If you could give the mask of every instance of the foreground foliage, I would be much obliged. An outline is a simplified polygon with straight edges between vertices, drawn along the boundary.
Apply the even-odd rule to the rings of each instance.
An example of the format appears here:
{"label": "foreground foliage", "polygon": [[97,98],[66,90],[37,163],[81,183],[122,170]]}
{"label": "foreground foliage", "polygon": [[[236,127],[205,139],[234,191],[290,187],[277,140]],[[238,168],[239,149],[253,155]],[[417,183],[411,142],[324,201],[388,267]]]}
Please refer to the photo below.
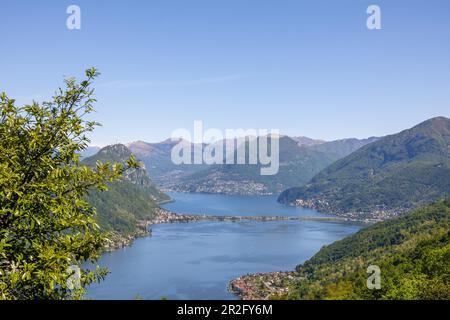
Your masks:
{"label": "foreground foliage", "polygon": [[106,190],[106,184],[120,177],[128,167],[135,168],[139,166],[134,158],[130,158],[125,165],[98,162],[94,167],[79,164],[79,153],[87,147],[89,141],[86,135],[93,130],[97,123],[84,120],[84,116],[93,111],[93,91],[90,87],[92,80],[99,75],[95,69],[88,69],[86,73],[86,80],[79,83],[73,78],[65,80],[65,88],[57,91],[51,101],[40,104],[36,102],[23,106],[16,106],[15,101],[7,97],[4,92],[0,97],[0,299],[66,299],[82,297],[86,285],[105,276],[107,270],[101,269],[93,271],[81,270],[80,286],[73,287],[68,280],[73,274],[73,266],[80,266],[85,260],[93,261],[97,258],[105,240],[105,235],[101,233],[95,217],[96,213],[94,208],[84,200],[89,189]]}

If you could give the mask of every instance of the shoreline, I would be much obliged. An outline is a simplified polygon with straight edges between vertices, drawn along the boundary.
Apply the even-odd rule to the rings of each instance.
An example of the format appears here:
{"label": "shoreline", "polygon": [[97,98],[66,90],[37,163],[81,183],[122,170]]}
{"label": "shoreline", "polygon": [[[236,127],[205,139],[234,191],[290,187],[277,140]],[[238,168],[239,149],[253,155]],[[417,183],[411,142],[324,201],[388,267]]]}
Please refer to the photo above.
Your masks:
{"label": "shoreline", "polygon": [[258,215],[240,216],[224,215],[188,214],[174,213],[165,209],[159,208],[156,215],[153,219],[148,221],[148,225],[156,224],[182,222],[187,223],[187,222],[210,221],[233,221],[231,222],[240,221],[310,221],[347,222],[369,224],[375,223],[379,221],[378,219],[359,219],[351,217],[343,217],[331,215],[329,216],[288,216]]}
{"label": "shoreline", "polygon": [[[296,207],[314,210],[324,215],[329,215],[333,218],[337,217],[350,219],[349,221],[366,221],[378,222],[395,217],[414,208],[404,208],[402,207],[389,209],[387,208],[375,208],[365,211],[340,210],[331,205],[324,199],[311,199],[307,200],[301,199],[296,199],[295,201],[285,202],[276,200],[281,204],[291,207]],[[254,197],[258,196],[267,197],[272,197],[280,194],[280,192],[256,193],[228,192],[201,191],[195,192],[170,188],[166,189],[163,188],[165,192],[173,193],[188,194],[217,195],[231,196],[248,197]],[[161,204],[176,202],[173,198],[172,200],[161,202]]]}
{"label": "shoreline", "polygon": [[204,221],[231,222],[248,221],[266,222],[273,221],[311,221],[351,223],[367,225],[375,223],[379,221],[378,219],[360,219],[352,217],[344,217],[332,215],[326,216],[273,216],[269,215],[245,216],[193,214],[175,213],[163,208],[157,208],[154,217],[149,220],[144,220],[138,221],[138,230],[132,234],[123,235],[113,231],[109,240],[105,246],[105,251],[110,252],[132,245],[135,239],[152,235],[151,225],[170,223],[190,223]]}
{"label": "shoreline", "polygon": [[[105,252],[111,252],[132,245],[137,238],[152,236],[152,225],[171,223],[191,223],[203,221],[231,222],[250,221],[264,222],[275,221],[314,221],[344,223],[351,223],[367,225],[375,223],[379,221],[378,219],[359,219],[332,215],[326,216],[248,216],[207,215],[174,213],[166,209],[160,208],[156,208],[155,215],[151,220],[142,220],[138,222],[138,231],[130,235],[121,235],[117,233],[113,233],[113,238],[105,248]],[[264,300],[288,294],[288,287],[285,281],[290,281],[298,278],[295,271],[276,271],[262,273],[260,272],[249,274],[230,280],[227,285],[227,290],[236,296],[241,300]]]}

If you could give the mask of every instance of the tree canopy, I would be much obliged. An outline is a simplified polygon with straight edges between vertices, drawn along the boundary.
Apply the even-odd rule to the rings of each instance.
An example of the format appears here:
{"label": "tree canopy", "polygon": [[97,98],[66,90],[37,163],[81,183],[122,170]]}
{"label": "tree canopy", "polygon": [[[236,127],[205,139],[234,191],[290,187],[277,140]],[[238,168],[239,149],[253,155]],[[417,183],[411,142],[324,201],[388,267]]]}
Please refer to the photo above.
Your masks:
{"label": "tree canopy", "polygon": [[[57,90],[50,102],[28,104],[19,106],[3,92],[0,96],[0,299],[68,299],[81,298],[88,284],[102,279],[107,273],[106,269],[97,268],[97,270],[78,269],[86,261],[95,261],[101,252],[106,236],[100,229],[95,220],[96,209],[85,200],[89,190],[107,191],[107,184],[117,179],[129,168],[136,168],[140,165],[132,155],[125,163],[97,162],[94,167],[81,164],[78,156],[90,143],[88,135],[99,123],[86,120],[86,116],[94,111],[93,105],[96,101],[91,83],[99,74],[95,68],[86,70],[84,81],[79,82],[74,78],[66,79],[64,87]],[[74,286],[70,279],[76,270],[80,270],[79,285]]]}

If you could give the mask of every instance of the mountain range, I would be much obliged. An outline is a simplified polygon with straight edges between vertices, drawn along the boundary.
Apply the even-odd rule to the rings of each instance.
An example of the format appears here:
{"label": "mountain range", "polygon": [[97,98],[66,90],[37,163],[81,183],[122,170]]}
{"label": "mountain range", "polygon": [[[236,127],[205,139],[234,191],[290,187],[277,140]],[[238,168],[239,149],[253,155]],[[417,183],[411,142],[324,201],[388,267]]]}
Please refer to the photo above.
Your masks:
{"label": "mountain range", "polygon": [[[287,188],[308,182],[313,176],[321,170],[341,157],[355,150],[360,146],[375,140],[376,138],[361,140],[357,140],[360,144],[355,144],[353,140],[342,140],[318,144],[306,145],[299,146],[298,142],[287,136],[281,136],[279,139],[279,169],[278,173],[274,175],[264,176],[260,174],[261,165],[214,165],[207,168],[184,177],[169,187],[178,191],[234,194],[244,195],[267,194],[277,194]],[[340,148],[340,152],[335,151]],[[319,150],[318,146],[322,146]]]}
{"label": "mountain range", "polygon": [[[153,180],[165,190],[172,191],[234,194],[245,195],[277,194],[287,188],[300,185],[307,182],[319,171],[340,158],[349,154],[364,145],[377,140],[379,138],[360,139],[345,139],[328,142],[302,137],[292,138],[283,135],[279,139],[280,152],[279,156],[280,162],[280,171],[274,176],[261,176],[260,171],[261,165],[240,165],[236,164],[230,165],[191,165],[187,164],[175,165],[171,159],[171,150],[179,141],[166,140],[160,143],[148,143],[140,141],[131,143],[128,146],[131,151],[145,163]],[[235,145],[234,154],[239,146]]]}
{"label": "mountain range", "polygon": [[[450,119],[443,117],[436,117],[399,133],[380,138],[374,137],[366,139],[345,139],[328,142],[304,137],[279,136],[280,162],[279,172],[272,176],[261,176],[260,165],[193,165],[189,164],[175,165],[171,159],[171,150],[180,140],[168,140],[158,143],[134,142],[121,147],[124,154],[135,154],[145,165],[152,180],[151,185],[155,194],[158,185],[163,191],[173,191],[254,195],[279,194],[278,201],[285,204],[301,206],[315,209],[319,211],[358,218],[387,218],[447,196],[450,192]],[[98,158],[105,158],[108,147],[92,157],[85,159],[86,164]]]}

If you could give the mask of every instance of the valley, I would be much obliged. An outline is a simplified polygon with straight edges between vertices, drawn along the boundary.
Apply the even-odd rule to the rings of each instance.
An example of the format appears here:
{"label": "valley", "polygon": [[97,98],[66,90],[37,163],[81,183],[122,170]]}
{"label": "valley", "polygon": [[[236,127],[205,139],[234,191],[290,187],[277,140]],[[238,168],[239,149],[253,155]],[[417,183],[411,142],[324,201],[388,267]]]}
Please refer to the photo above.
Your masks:
{"label": "valley", "polygon": [[[398,250],[412,256],[416,249],[404,249],[403,243],[428,241],[443,241],[442,254],[446,253],[448,240],[441,230],[448,230],[448,201],[444,200],[450,192],[449,119],[441,117],[428,120],[412,128],[390,136],[364,140],[350,139],[328,142],[306,138],[280,137],[280,172],[274,176],[260,176],[258,166],[241,165],[173,166],[166,161],[174,141],[153,145],[142,142],[104,147],[96,154],[82,161],[91,166],[97,161],[123,161],[135,152],[144,163],[143,167],[129,173],[122,180],[109,185],[111,198],[104,198],[103,193],[88,195],[99,211],[99,223],[112,234],[111,241],[100,261],[110,266],[115,275],[100,286],[95,285],[88,291],[92,297],[100,299],[130,298],[134,293],[149,299],[204,299],[213,297],[219,299],[298,299],[370,297],[376,298],[407,293],[393,293],[387,289],[376,296],[361,289],[360,280],[364,265],[377,259],[394,259]],[[147,286],[137,283],[126,275],[124,260],[139,263],[138,278],[150,281]],[[445,295],[445,281],[433,278],[440,288],[430,289],[428,282],[423,282],[424,290],[438,290],[437,296]],[[117,289],[120,281],[126,281],[135,292]],[[352,274],[341,274],[333,267],[336,262],[336,268],[352,269]],[[417,267],[416,273],[429,277],[426,271]],[[142,203],[133,201],[128,204],[128,199],[141,199]],[[381,264],[387,268],[385,260],[377,260]],[[330,283],[317,286],[324,279]],[[163,273],[171,270],[170,279]],[[407,290],[397,283],[396,288]],[[298,186],[285,189],[288,184]],[[195,288],[192,293],[186,288]],[[437,227],[427,228],[435,223]]]}

